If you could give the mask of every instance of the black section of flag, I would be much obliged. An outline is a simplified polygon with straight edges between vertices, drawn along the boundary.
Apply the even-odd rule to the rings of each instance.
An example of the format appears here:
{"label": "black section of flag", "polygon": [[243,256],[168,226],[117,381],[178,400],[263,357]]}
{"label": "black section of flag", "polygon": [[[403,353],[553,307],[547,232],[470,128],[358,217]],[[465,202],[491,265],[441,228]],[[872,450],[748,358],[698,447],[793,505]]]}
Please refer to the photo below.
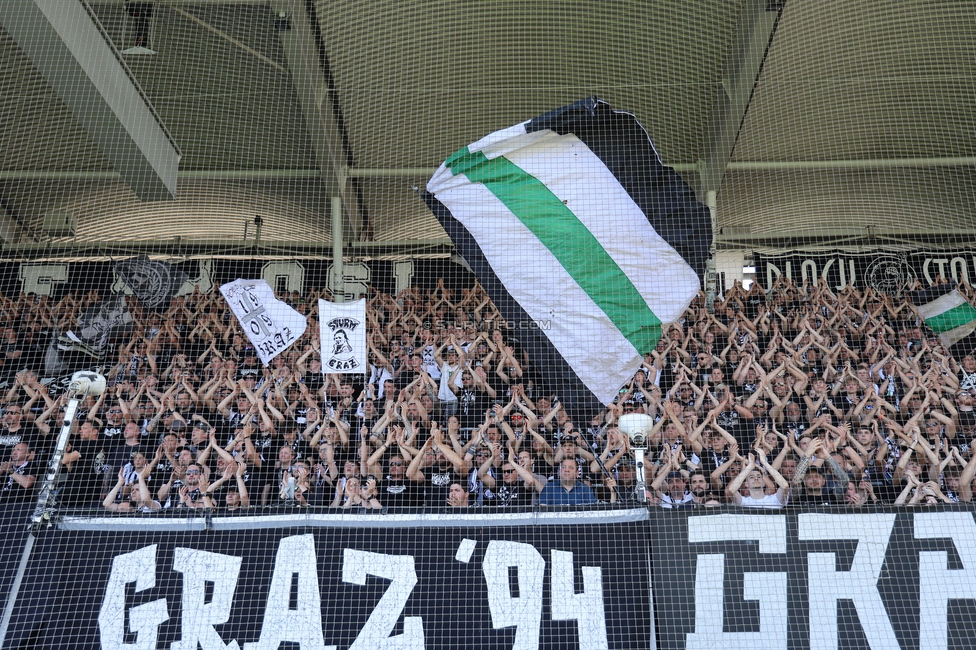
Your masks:
{"label": "black section of flag", "polygon": [[917,307],[923,306],[939,298],[952,292],[958,286],[953,282],[949,282],[928,287],[915,291],[909,292],[908,296],[912,303]]}
{"label": "black section of flag", "polygon": [[542,386],[542,394],[555,394],[578,427],[586,426],[590,418],[603,408],[602,403],[585,385],[542,330],[530,327],[532,319],[507,290],[492,269],[476,240],[469,232],[434,195],[423,192],[423,198],[451,239],[457,250],[477,277],[505,321],[516,324],[515,335],[519,344],[527,353],[531,362],[531,370]]}
{"label": "black section of flag", "polygon": [[95,304],[79,316],[77,326],[56,338],[52,338],[45,355],[45,365],[44,374],[48,377],[67,374],[90,366],[93,359],[98,360],[113,349],[112,343],[116,342],[131,330],[134,322],[124,295],[113,295]]}
{"label": "black section of flag", "polygon": [[697,200],[693,191],[673,169],[662,164],[650,137],[633,115],[613,110],[608,103],[594,96],[534,118],[526,126],[527,133],[549,129],[561,135],[574,134],[601,160],[644,213],[654,230],[703,278],[712,240],[711,216],[708,208]]}

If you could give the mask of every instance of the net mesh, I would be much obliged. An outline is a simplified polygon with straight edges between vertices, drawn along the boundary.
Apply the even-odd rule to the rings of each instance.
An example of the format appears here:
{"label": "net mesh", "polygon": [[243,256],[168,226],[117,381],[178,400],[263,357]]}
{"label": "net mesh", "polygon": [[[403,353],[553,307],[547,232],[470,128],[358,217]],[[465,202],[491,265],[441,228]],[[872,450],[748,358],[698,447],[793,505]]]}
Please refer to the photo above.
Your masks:
{"label": "net mesh", "polygon": [[[0,4],[0,404],[0,503],[3,513],[4,647],[339,647],[730,647],[973,647],[973,497],[976,388],[973,94],[976,17],[971,3],[737,0],[478,3],[287,0],[26,1]],[[365,298],[362,314],[341,310]]]}

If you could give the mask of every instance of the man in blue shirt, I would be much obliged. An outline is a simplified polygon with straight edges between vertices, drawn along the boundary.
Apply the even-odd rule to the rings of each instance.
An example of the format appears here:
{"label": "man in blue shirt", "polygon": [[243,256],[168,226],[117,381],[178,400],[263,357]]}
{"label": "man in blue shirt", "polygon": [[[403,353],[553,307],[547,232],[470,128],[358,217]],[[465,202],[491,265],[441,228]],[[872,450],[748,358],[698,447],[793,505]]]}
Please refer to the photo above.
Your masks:
{"label": "man in blue shirt", "polygon": [[561,460],[559,472],[559,480],[548,483],[540,495],[539,501],[540,505],[579,505],[592,504],[596,502],[595,496],[589,487],[581,482],[577,481],[578,469],[576,458],[572,457]]}

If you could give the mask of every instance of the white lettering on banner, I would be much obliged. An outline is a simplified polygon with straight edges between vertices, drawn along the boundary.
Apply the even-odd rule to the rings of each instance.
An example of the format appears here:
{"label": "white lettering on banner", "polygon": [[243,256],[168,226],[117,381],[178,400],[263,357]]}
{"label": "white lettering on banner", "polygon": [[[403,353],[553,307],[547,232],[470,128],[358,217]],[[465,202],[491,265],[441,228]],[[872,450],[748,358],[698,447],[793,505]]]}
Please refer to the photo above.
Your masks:
{"label": "white lettering on banner", "polygon": [[212,290],[214,285],[213,280],[213,260],[207,259],[198,261],[198,266],[199,272],[197,277],[186,280],[177,292],[176,296],[183,296],[192,294],[198,287],[201,294],[209,294]]}
{"label": "white lettering on banner", "polygon": [[[839,283],[834,285],[837,290],[841,290],[848,286],[855,286],[857,282],[857,272],[855,260],[845,260],[841,258],[833,258],[825,261],[822,269],[818,271],[817,261],[809,259],[800,261],[800,270],[801,274],[800,283],[808,282],[814,285],[820,278],[827,279],[828,273],[833,265],[837,263],[837,270]],[[766,261],[766,290],[770,290],[775,282],[784,272],[772,262]],[[793,268],[791,260],[785,260],[785,274],[788,279],[793,280],[792,272]]]}
{"label": "white lettering on banner", "polygon": [[[301,644],[302,650],[336,650],[336,646],[324,646],[321,610],[321,599],[319,590],[314,539],[312,534],[282,538],[279,544],[259,641],[244,644],[244,650],[277,650],[283,641]],[[297,608],[293,610],[289,608],[292,582],[295,573],[298,577]]]}
{"label": "white lettering on banner", "polygon": [[262,267],[261,276],[274,290],[279,292],[283,291],[292,292],[296,291],[300,293],[304,292],[305,278],[305,268],[299,261],[280,261],[278,262],[268,262]]}
{"label": "white lettering on banner", "polygon": [[[173,569],[183,574],[181,629],[181,640],[171,644],[171,650],[197,650],[198,646],[204,650],[236,650],[240,647],[235,639],[225,644],[214,628],[215,625],[226,623],[229,619],[242,559],[238,557],[187,548],[177,547],[174,552]],[[213,584],[213,593],[210,603],[206,602],[206,582]]]}
{"label": "white lettering on banner", "polygon": [[603,594],[602,571],[600,567],[582,567],[583,585],[583,593],[575,594],[575,574],[573,560],[573,553],[555,550],[551,550],[551,594],[550,603],[552,620],[562,621],[576,620],[579,639],[579,649],[584,650],[605,650],[609,648],[607,637],[606,622]]}
{"label": "white lettering on banner", "polygon": [[808,553],[808,566],[810,641],[810,650],[832,650],[838,647],[837,600],[848,599],[853,601],[862,628],[871,648],[880,650],[899,646],[878,589],[878,582],[896,515],[879,513],[875,514],[841,515],[807,513],[798,515],[798,539],[802,541],[823,540],[858,540],[850,571],[836,570],[836,553]]}
{"label": "white lettering on banner", "polygon": [[[314,537],[308,534],[282,538],[279,542],[257,641],[243,643],[244,650],[277,650],[282,642],[297,644],[304,650],[336,650],[336,645],[324,645],[322,605]],[[230,621],[242,563],[241,557],[176,546],[173,551],[172,571],[182,574],[181,615],[181,638],[169,645],[170,650],[239,650],[236,638],[225,642],[215,628]],[[402,615],[418,581],[414,556],[382,554],[347,548],[343,550],[342,582],[365,586],[370,575],[391,581],[389,586],[375,606],[348,650],[424,650],[426,642],[423,617]],[[493,629],[516,626],[513,648],[519,650],[539,648],[546,561],[532,544],[491,540],[482,562]],[[160,625],[170,619],[165,597],[126,610],[126,585],[135,582],[135,594],[156,587],[156,544],[114,557],[98,618],[101,647],[126,650],[156,650]],[[576,621],[580,650],[603,650],[609,648],[601,566],[582,566],[582,592],[577,594],[573,553],[553,549],[550,599],[552,621]],[[746,598],[760,599],[764,625],[775,618],[756,591],[773,587],[772,598],[785,604],[785,595],[780,599],[773,583],[752,578],[774,574],[746,574]],[[456,558],[467,563],[477,543],[464,539]],[[513,566],[517,571],[518,596],[513,596],[508,574]],[[719,570],[717,618],[721,633],[721,570]],[[403,616],[403,633],[392,636],[399,617]],[[297,582],[296,606],[291,608],[293,582]],[[125,643],[126,636],[135,634],[135,643]],[[208,582],[213,595],[207,597]],[[257,606],[249,600],[247,607]]]}
{"label": "white lettering on banner", "polygon": [[923,551],[919,555],[920,603],[920,622],[919,647],[928,650],[936,650],[948,647],[948,607],[950,599],[976,599],[976,525],[971,512],[939,512],[915,514],[914,519],[914,535],[916,539],[930,539],[947,538],[951,539],[962,561],[963,569],[948,570],[948,554],[944,551]]}
{"label": "white lettering on banner", "polygon": [[392,581],[390,585],[375,607],[349,650],[424,650],[425,644],[422,617],[404,617],[404,631],[402,635],[391,636],[391,632],[404,609],[417,580],[413,556],[381,554],[348,549],[344,549],[342,576],[343,582],[362,586],[366,584],[366,576],[371,575]]}
{"label": "white lettering on banner", "polygon": [[394,295],[399,296],[401,292],[411,287],[414,273],[414,266],[413,261],[393,262],[393,273],[395,284]]}
{"label": "white lettering on banner", "polygon": [[[687,650],[737,650],[744,646],[767,649],[786,648],[788,623],[787,590],[788,576],[786,572],[752,572],[743,574],[743,596],[745,600],[759,600],[759,632],[723,633],[725,554],[701,554],[697,556],[695,594],[695,632],[686,635]],[[688,543],[701,543],[735,541],[758,541],[759,553],[786,553],[786,516],[738,515],[695,516],[688,519]]]}
{"label": "white lettering on banner", "polygon": [[[767,291],[772,290],[775,280],[776,280],[783,275],[783,271],[773,263],[766,261],[766,277],[767,281],[766,288]],[[786,275],[788,279],[792,280],[792,264],[788,259],[785,263],[786,271]]]}
{"label": "white lettering on banner", "polygon": [[33,294],[41,296],[48,296],[52,295],[55,284],[66,283],[68,276],[68,264],[30,264],[22,263],[19,268],[19,275],[22,285],[22,291],[26,294]]}
{"label": "white lettering on banner", "polygon": [[951,279],[956,282],[962,282],[969,283],[968,264],[964,257],[953,257],[950,262]]}
{"label": "white lettering on banner", "polygon": [[131,608],[128,612],[129,628],[137,636],[134,643],[125,643],[126,585],[135,581],[135,593],[155,587],[156,569],[156,544],[117,556],[113,559],[111,571],[99,613],[98,620],[101,647],[124,650],[155,650],[157,646],[158,627],[169,619],[166,599],[160,599]]}
{"label": "white lettering on banner", "polygon": [[[493,540],[489,542],[482,567],[486,582],[489,607],[494,629],[517,626],[512,650],[533,650],[538,648],[543,598],[543,587],[545,568],[545,560],[533,545],[513,542]],[[518,597],[512,597],[509,579],[509,567],[517,568]]]}
{"label": "white lettering on banner", "polygon": [[370,286],[371,271],[368,265],[360,262],[350,262],[343,265],[343,278],[335,278],[335,267],[331,264],[327,269],[327,277],[328,287],[336,298],[341,296],[348,301],[354,301],[368,294]]}

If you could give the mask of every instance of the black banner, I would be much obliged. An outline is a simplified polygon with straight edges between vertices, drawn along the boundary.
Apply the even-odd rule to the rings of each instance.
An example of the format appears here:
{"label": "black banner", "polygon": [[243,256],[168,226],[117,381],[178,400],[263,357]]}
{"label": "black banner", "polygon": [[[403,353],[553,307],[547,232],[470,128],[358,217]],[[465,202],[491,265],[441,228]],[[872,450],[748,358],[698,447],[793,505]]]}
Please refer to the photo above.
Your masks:
{"label": "black banner", "polygon": [[[275,291],[298,291],[303,297],[309,289],[327,287],[332,262],[328,260],[288,260],[270,261],[215,258],[165,263],[165,274],[158,263],[153,268],[139,266],[141,257],[112,262],[70,262],[56,261],[12,263],[0,263],[0,295],[13,296],[21,292],[48,296],[56,302],[72,291],[76,296],[95,289],[103,298],[108,294],[141,293],[142,297],[155,296],[151,303],[163,309],[165,301],[156,305],[159,295],[186,295],[198,286],[203,293],[215,292],[220,285],[238,279],[253,279],[264,278]],[[379,260],[346,264],[346,274],[355,276],[363,285],[383,292],[395,294],[399,285],[413,286],[425,291],[433,290],[442,278],[447,288],[457,290],[474,286],[474,277],[465,267],[445,259],[411,260],[406,277],[397,277],[405,272],[398,263]]]}
{"label": "black banner", "polygon": [[788,277],[799,287],[805,282],[814,284],[823,277],[833,291],[839,291],[849,284],[859,288],[869,287],[893,295],[905,290],[915,278],[925,286],[933,285],[939,276],[948,280],[976,282],[976,250],[932,250],[897,254],[876,252],[861,255],[842,252],[807,254],[800,253],[780,256],[755,255],[756,279],[768,291],[780,274]]}
{"label": "black banner", "polygon": [[707,648],[787,648],[799,650],[825,648],[971,649],[976,646],[976,525],[971,508],[950,508],[796,511],[740,511],[711,514],[655,511],[651,513],[654,601],[660,650]]}
{"label": "black banner", "polygon": [[[135,532],[142,525],[188,526],[166,519],[133,519],[125,532],[109,530],[121,520],[94,522],[88,530],[50,532],[40,537],[37,544],[58,557],[59,588],[47,594],[53,615],[37,648],[128,648],[206,650],[232,647],[277,650],[280,644],[301,649],[456,648],[652,648],[646,515],[643,510],[594,513],[570,513],[558,519],[536,518],[534,525],[498,526],[498,517],[438,515],[388,517],[284,517],[213,520],[208,532]],[[257,524],[291,528],[233,529]],[[580,517],[597,514],[592,524]]]}
{"label": "black banner", "polygon": [[[976,646],[976,523],[971,506],[923,508],[778,510],[643,510],[495,515],[412,514],[363,516],[320,513],[281,516],[96,518],[64,522],[68,530],[47,530],[38,535],[4,647],[186,649],[371,648],[721,648],[970,649]],[[3,558],[4,574],[14,575],[20,548]],[[4,538],[14,547],[24,540],[23,532]]]}

